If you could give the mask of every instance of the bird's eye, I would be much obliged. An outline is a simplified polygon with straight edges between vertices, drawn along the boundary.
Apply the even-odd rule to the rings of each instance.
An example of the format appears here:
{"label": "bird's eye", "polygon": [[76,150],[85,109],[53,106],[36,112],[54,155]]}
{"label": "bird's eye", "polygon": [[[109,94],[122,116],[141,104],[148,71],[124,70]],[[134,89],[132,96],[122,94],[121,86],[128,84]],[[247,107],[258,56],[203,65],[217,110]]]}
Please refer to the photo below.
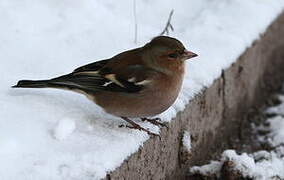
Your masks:
{"label": "bird's eye", "polygon": [[168,54],[168,57],[173,58],[177,58],[178,56],[178,54],[176,53],[175,53]]}

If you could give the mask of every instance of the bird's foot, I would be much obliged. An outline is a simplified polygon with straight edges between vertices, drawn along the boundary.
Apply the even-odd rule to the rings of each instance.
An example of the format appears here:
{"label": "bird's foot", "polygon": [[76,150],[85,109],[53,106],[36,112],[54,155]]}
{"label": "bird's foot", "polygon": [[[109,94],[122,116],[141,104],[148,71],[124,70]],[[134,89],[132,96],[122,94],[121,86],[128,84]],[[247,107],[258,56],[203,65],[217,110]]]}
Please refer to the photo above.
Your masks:
{"label": "bird's foot", "polygon": [[152,124],[157,125],[155,126],[166,127],[168,130],[168,126],[164,123],[160,122],[158,122],[162,120],[159,118],[147,119],[149,118],[141,118],[142,121],[146,121],[151,123]]}
{"label": "bird's foot", "polygon": [[[138,129],[138,130],[146,132],[147,134],[151,136],[151,135],[153,136],[157,136],[161,139],[160,135],[155,133],[153,133],[150,131],[142,127],[138,124],[131,120],[125,117],[122,117],[122,119],[123,119],[128,122],[128,123],[132,125],[133,126],[126,125],[125,127],[132,129]],[[120,125],[119,127],[124,127]]]}
{"label": "bird's foot", "polygon": [[126,125],[127,128],[133,129],[137,129],[145,132],[149,135],[152,136],[150,135],[155,136],[159,136],[157,137],[161,138],[159,134],[153,133],[146,129],[140,126],[141,125],[136,126],[132,126]]}

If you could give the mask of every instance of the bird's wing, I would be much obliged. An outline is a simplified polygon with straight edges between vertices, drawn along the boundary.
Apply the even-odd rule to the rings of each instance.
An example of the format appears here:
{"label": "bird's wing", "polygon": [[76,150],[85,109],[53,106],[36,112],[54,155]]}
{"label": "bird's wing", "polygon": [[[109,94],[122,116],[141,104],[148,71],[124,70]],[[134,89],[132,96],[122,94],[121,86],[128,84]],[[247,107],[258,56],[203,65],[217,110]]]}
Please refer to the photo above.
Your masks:
{"label": "bird's wing", "polygon": [[110,60],[108,59],[104,60],[103,60],[91,63],[80,67],[75,69],[73,72],[73,73],[77,72],[92,71],[97,71],[104,67]]}
{"label": "bird's wing", "polygon": [[107,67],[105,68],[107,69],[102,69],[99,73],[108,80],[106,84],[104,84],[105,88],[105,90],[110,91],[116,91],[130,93],[136,93],[140,91],[151,82],[152,77],[156,75],[155,71],[142,65],[129,65],[129,66],[118,69],[111,69]]}
{"label": "bird's wing", "polygon": [[122,69],[117,69],[115,70],[108,67],[97,68],[99,64],[93,63],[95,64],[90,64],[77,69],[73,72],[69,74],[50,80],[50,84],[57,85],[67,86],[71,86],[76,89],[76,87],[81,90],[88,92],[105,91],[119,92],[132,93],[136,93],[140,91],[150,82],[149,77],[156,72],[141,65],[131,65],[126,67]]}

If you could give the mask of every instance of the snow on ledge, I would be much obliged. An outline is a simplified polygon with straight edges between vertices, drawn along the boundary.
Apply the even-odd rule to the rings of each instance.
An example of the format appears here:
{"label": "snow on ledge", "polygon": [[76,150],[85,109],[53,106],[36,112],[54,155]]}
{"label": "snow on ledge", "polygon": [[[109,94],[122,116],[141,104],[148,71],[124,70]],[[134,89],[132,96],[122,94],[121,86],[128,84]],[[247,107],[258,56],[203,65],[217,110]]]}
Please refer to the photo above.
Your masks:
{"label": "snow on ledge", "polygon": [[[183,110],[188,101],[205,86],[211,85],[214,79],[219,77],[222,69],[229,67],[245,49],[251,45],[284,8],[283,0],[266,1],[266,0],[237,1],[227,0],[214,1],[204,0],[197,1],[191,0],[182,0],[177,3],[169,0],[143,1],[136,1],[137,6],[138,44],[134,44],[134,27],[133,0],[119,2],[108,0],[93,1],[89,0],[76,1],[40,0],[36,1],[28,0],[1,0],[0,5],[0,15],[1,19],[0,30],[0,57],[1,61],[0,72],[0,148],[0,179],[24,180],[29,179],[51,179],[55,180],[64,179],[99,179],[104,177],[106,173],[118,167],[122,162],[139,148],[149,137],[145,133],[117,127],[123,122],[116,118],[106,114],[97,106],[82,96],[74,93],[48,89],[32,90],[28,89],[20,90],[13,90],[9,88],[20,79],[41,79],[48,78],[72,71],[76,67],[100,59],[110,57],[121,51],[142,45],[161,32],[171,9],[175,10],[172,21],[175,31],[171,36],[178,38],[191,50],[198,53],[199,57],[187,63],[187,72],[182,91],[176,103],[164,113],[160,115],[165,121],[170,121],[178,111]],[[156,131],[151,125],[141,122],[142,125]]]}
{"label": "snow on ledge", "polygon": [[[197,174],[201,175],[210,179],[214,178],[223,179],[222,174],[225,175],[224,170],[229,169],[229,174],[236,179],[238,175],[239,179],[244,178],[260,180],[284,179],[284,118],[283,116],[284,112],[284,108],[278,108],[280,107],[284,107],[284,100],[283,95],[278,95],[279,99],[281,102],[281,104],[266,109],[265,113],[274,114],[274,116],[267,119],[258,126],[253,126],[256,131],[260,130],[262,131],[264,130],[268,133],[264,134],[259,134],[255,141],[258,141],[269,145],[271,149],[270,151],[265,150],[261,150],[250,154],[245,153],[237,154],[235,150],[225,150],[222,154],[220,160],[216,161],[212,161],[208,164],[201,166],[195,166],[190,168],[189,171],[192,174]],[[230,162],[230,165],[227,163]]]}
{"label": "snow on ledge", "polygon": [[278,155],[274,152],[258,151],[252,154],[243,153],[238,155],[235,150],[225,150],[222,154],[220,161],[211,161],[210,164],[205,165],[201,166],[195,166],[190,169],[190,173],[196,173],[202,175],[206,177],[216,177],[217,179],[221,179],[221,170],[224,163],[229,161],[232,163],[234,171],[237,171],[242,177],[246,178],[250,178],[258,180],[264,180],[273,179],[277,177],[282,180],[284,176],[283,168],[284,170],[284,163],[283,158]]}

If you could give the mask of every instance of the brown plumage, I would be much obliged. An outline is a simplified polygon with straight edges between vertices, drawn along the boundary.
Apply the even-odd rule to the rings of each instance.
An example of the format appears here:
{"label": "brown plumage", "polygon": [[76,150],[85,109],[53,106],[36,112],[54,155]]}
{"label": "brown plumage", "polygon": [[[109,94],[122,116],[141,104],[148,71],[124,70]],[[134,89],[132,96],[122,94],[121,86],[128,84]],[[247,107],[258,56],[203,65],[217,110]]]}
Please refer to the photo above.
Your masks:
{"label": "brown plumage", "polygon": [[109,59],[98,61],[75,69],[72,73],[48,80],[40,80],[38,81],[24,80],[19,81],[15,88],[54,88],[65,89],[75,91],[83,94],[100,106],[108,113],[121,117],[132,125],[131,128],[142,130],[150,134],[154,134],[149,131],[141,127],[129,118],[140,118],[148,121],[156,125],[164,125],[157,121],[145,118],[156,115],[161,113],[167,109],[173,104],[177,97],[181,87],[183,79],[185,60],[197,56],[196,54],[186,50],[182,43],[176,39],[165,36],[158,36],[144,46],[139,48],[123,52]]}

